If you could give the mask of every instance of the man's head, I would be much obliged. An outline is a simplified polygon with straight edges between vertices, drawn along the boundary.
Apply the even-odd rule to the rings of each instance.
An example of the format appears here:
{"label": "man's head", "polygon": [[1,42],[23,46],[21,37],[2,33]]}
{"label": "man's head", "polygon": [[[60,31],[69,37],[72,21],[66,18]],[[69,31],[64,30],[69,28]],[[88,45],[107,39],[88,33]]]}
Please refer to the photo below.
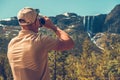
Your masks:
{"label": "man's head", "polygon": [[19,23],[22,29],[26,30],[30,30],[37,33],[38,32],[38,28],[43,26],[42,25],[39,21],[40,21],[39,11],[40,10],[36,9],[26,7],[24,8],[19,11],[17,16],[18,20]]}
{"label": "man's head", "polygon": [[25,26],[33,24],[36,20],[38,16],[38,14],[35,9],[31,8],[26,8],[28,7],[21,9],[18,13],[17,17],[20,25]]}

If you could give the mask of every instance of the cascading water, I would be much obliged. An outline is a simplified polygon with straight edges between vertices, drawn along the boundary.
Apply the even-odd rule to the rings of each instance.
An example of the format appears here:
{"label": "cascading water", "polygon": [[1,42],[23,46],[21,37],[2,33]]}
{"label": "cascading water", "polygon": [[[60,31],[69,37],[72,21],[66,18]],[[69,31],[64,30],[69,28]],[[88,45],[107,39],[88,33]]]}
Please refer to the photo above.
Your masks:
{"label": "cascading water", "polygon": [[87,32],[89,37],[91,38],[90,29],[90,16],[88,16],[87,19]]}
{"label": "cascading water", "polygon": [[85,22],[84,20],[85,31],[89,34],[87,35],[91,38],[89,39],[92,39],[92,28],[94,17],[90,16],[88,16],[84,17]]}
{"label": "cascading water", "polygon": [[86,19],[85,21],[86,16],[84,16],[83,19],[84,30],[86,31],[85,28],[86,30],[85,26],[86,28],[85,22],[86,24]]}
{"label": "cascading water", "polygon": [[[97,36],[94,37],[95,34],[91,31],[93,31],[93,27],[95,16],[84,16],[83,21],[84,26],[85,30],[93,43],[97,45],[95,46],[99,46],[97,47],[103,50],[104,50],[100,45],[100,43],[96,42],[97,38],[96,40]],[[98,35],[98,37],[99,37],[99,36]]]}

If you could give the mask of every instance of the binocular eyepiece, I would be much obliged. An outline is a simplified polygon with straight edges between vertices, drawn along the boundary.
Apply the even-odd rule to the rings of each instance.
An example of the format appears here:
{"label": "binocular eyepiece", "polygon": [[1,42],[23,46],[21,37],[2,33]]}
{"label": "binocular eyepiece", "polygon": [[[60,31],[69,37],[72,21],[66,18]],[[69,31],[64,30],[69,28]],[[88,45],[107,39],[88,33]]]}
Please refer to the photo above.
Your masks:
{"label": "binocular eyepiece", "polygon": [[39,20],[40,24],[44,25],[45,24],[45,20],[42,16]]}
{"label": "binocular eyepiece", "polygon": [[37,13],[39,16],[39,20],[40,24],[44,25],[45,24],[45,20],[42,15],[39,15],[40,11],[39,9],[34,9]]}

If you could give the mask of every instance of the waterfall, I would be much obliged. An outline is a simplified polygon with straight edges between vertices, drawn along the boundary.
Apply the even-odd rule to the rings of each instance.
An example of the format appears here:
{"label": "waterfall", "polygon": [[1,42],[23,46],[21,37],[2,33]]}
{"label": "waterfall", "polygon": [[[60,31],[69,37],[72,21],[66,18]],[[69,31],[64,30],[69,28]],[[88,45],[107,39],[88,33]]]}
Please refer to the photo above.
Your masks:
{"label": "waterfall", "polygon": [[91,31],[89,30],[90,28],[90,16],[88,16],[87,19],[87,32]]}
{"label": "waterfall", "polygon": [[84,16],[83,19],[83,23],[85,31],[88,32],[90,31],[90,16]]}
{"label": "waterfall", "polygon": [[83,20],[84,30],[87,32],[88,36],[92,39],[92,37],[96,34],[93,34],[93,25],[95,17],[96,16],[83,16]]}
{"label": "waterfall", "polygon": [[90,31],[91,24],[90,26],[91,23],[90,16],[87,16],[87,23],[86,27],[88,27],[86,29],[87,33],[91,40],[92,37],[91,36],[91,29]]}
{"label": "waterfall", "polygon": [[94,20],[95,16],[92,16],[91,23],[91,32],[93,32],[93,28]]}
{"label": "waterfall", "polygon": [[86,31],[88,34],[88,35],[92,41],[92,38],[94,34],[92,33],[93,29],[93,25],[94,19],[96,17],[92,16],[87,16],[86,21],[88,21],[84,23],[88,23],[84,26],[86,27]]}
{"label": "waterfall", "polygon": [[105,49],[102,47],[101,48],[101,43],[98,41],[97,40],[104,34],[100,34],[96,36],[95,37],[95,33],[93,33],[93,27],[94,29],[93,25],[94,27],[94,23],[96,16],[84,16],[83,18],[83,22],[84,28],[92,42],[99,48],[103,50]]}
{"label": "waterfall", "polygon": [[86,31],[86,16],[83,16],[83,21],[84,31]]}

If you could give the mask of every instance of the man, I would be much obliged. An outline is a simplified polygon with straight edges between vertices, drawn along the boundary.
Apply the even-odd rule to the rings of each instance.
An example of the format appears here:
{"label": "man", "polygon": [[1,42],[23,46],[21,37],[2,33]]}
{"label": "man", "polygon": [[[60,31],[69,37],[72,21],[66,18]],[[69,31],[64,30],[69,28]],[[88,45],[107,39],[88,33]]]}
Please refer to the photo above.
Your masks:
{"label": "man", "polygon": [[[18,20],[21,27],[21,31],[19,33],[17,37],[13,38],[10,42],[8,46],[8,58],[11,68],[14,80],[50,80],[49,72],[48,67],[48,51],[53,50],[60,51],[67,50],[73,48],[74,44],[73,40],[72,40],[68,34],[53,24],[49,18],[47,17],[43,17],[45,21],[45,24],[43,24],[39,21],[40,19],[39,15],[38,14],[35,10],[36,9],[30,8],[24,8],[18,12]],[[47,28],[52,30],[56,33],[57,37],[57,39],[53,39],[52,37],[46,35],[42,35],[38,34],[38,28],[43,26]]]}

